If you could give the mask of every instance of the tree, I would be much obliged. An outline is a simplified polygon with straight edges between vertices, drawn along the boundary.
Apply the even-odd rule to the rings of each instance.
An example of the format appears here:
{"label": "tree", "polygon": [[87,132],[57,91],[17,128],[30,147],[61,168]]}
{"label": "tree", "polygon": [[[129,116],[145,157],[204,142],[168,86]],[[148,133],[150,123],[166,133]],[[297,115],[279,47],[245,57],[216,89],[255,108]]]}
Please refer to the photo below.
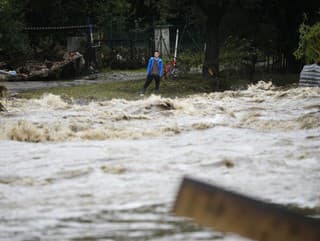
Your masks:
{"label": "tree", "polygon": [[294,53],[295,56],[298,60],[305,59],[305,62],[309,64],[312,63],[320,63],[320,21],[312,26],[309,26],[304,23],[302,24],[301,25],[299,30],[300,34],[300,39],[298,48]]}
{"label": "tree", "polygon": [[266,46],[267,50],[273,49],[273,54],[275,57],[274,61],[284,59],[286,63],[284,67],[286,71],[298,71],[300,68],[299,64],[296,60],[292,54],[296,47],[299,40],[299,36],[298,29],[301,22],[305,13],[308,17],[310,25],[311,24],[315,23],[320,16],[317,12],[320,6],[320,2],[316,0],[296,1],[285,0],[281,1],[273,0],[269,1],[265,0],[262,2],[263,8],[265,11],[264,15],[266,20],[274,30],[271,46]]}
{"label": "tree", "polygon": [[[224,39],[220,38],[221,28],[221,24],[227,13],[232,10],[238,12],[245,11],[252,14],[261,4],[261,0],[257,1],[249,0],[243,0],[239,1],[233,0],[216,0],[212,1],[208,0],[199,0],[195,3],[203,12],[207,18],[205,25],[206,25],[206,49],[203,73],[206,77],[218,76],[219,72],[219,55],[220,45]],[[231,33],[225,30],[226,33],[224,37],[225,39]],[[247,24],[245,29],[249,29]],[[242,16],[246,16],[243,13]],[[231,20],[234,22],[234,19]],[[233,16],[230,17],[233,18]]]}
{"label": "tree", "polygon": [[205,26],[206,26],[206,45],[205,58],[203,68],[203,72],[204,76],[217,76],[219,72],[219,32],[221,20],[225,13],[227,5],[229,1],[217,0],[215,1],[205,0],[198,1],[198,5],[203,12],[207,18]]}
{"label": "tree", "polygon": [[21,7],[19,1],[0,0],[0,50],[3,52],[2,59],[9,63],[9,65],[13,65],[18,62],[23,60],[29,54],[29,50],[28,39],[26,34],[22,32],[23,26],[22,20],[24,16],[20,13]]}
{"label": "tree", "polygon": [[110,0],[108,1],[104,0],[100,0],[91,6],[92,11],[91,15],[95,17],[96,22],[100,28],[101,28],[106,32],[114,30],[119,31],[127,31],[130,24],[128,20],[131,14],[130,12],[131,4],[126,0]]}
{"label": "tree", "polygon": [[[278,60],[282,66],[285,58],[287,68],[292,70],[296,70],[296,62],[293,58],[292,53],[295,46],[298,40],[297,30],[299,25],[299,17],[301,18],[305,12],[308,15],[311,22],[320,17],[316,10],[319,9],[320,2],[315,0],[309,0],[302,2],[291,1],[263,0],[256,1],[252,0],[198,0],[192,2],[199,7],[207,17],[205,22],[206,30],[206,41],[207,45],[203,72],[205,76],[216,75],[219,73],[219,49],[226,38],[230,35],[241,38],[246,38],[253,43],[253,47],[258,48],[263,52],[277,56]],[[227,25],[226,19],[230,19]],[[239,14],[240,18],[235,18]],[[242,22],[246,24],[239,25]]]}
{"label": "tree", "polygon": [[284,57],[290,65],[294,66],[296,62],[292,57],[292,53],[298,41],[298,35],[297,30],[304,12],[308,15],[309,25],[314,24],[319,17],[318,11],[320,2],[316,0],[308,0],[301,2],[286,0],[282,1],[274,0],[178,0],[174,1],[166,0],[55,0],[48,1],[34,0],[20,1],[16,0],[0,0],[0,27],[1,31],[0,38],[1,48],[8,53],[27,52],[28,40],[22,30],[24,26],[40,26],[82,25],[88,23],[88,17],[105,32],[116,31],[125,31],[138,28],[150,31],[155,24],[168,24],[183,25],[187,23],[195,27],[198,36],[205,35],[206,48],[203,72],[206,77],[217,76],[219,72],[219,61],[220,49],[226,40],[231,36],[237,39],[246,39],[254,51],[258,50],[267,55]]}

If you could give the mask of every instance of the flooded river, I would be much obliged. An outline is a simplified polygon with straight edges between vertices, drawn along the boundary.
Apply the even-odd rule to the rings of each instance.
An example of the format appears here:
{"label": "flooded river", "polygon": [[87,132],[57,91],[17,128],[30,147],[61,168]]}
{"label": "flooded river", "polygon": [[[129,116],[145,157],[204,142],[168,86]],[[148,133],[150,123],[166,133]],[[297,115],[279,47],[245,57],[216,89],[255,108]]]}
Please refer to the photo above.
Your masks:
{"label": "flooded river", "polygon": [[170,99],[152,96],[135,101],[116,99],[109,101],[84,103],[74,100],[65,100],[58,96],[48,94],[39,99],[12,99],[7,102],[8,111],[0,115],[0,240],[154,240],[203,240],[241,241],[246,239],[199,227],[189,222],[173,217],[169,213],[182,177],[187,175],[217,184],[270,202],[320,210],[320,88],[299,88],[281,89],[273,87],[271,83],[261,82],[242,91],[230,91]]}

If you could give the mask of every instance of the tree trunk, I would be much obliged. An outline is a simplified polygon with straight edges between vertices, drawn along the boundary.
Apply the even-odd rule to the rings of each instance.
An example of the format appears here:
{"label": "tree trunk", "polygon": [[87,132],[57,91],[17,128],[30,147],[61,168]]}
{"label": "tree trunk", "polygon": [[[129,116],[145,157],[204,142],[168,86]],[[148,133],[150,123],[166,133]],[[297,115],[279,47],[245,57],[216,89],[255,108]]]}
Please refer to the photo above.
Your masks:
{"label": "tree trunk", "polygon": [[206,78],[214,78],[218,76],[219,72],[219,29],[220,19],[214,14],[212,14],[208,16],[206,25],[207,29],[206,42],[206,46],[205,59],[203,67],[203,76]]}
{"label": "tree trunk", "polygon": [[219,82],[218,78],[219,72],[219,48],[220,50],[219,41],[219,29],[221,20],[225,13],[227,7],[229,3],[229,1],[222,0],[218,1],[206,0],[197,0],[197,5],[200,7],[207,18],[206,23],[206,45],[205,58],[203,66],[203,78],[209,78],[213,80],[214,88],[219,90]]}

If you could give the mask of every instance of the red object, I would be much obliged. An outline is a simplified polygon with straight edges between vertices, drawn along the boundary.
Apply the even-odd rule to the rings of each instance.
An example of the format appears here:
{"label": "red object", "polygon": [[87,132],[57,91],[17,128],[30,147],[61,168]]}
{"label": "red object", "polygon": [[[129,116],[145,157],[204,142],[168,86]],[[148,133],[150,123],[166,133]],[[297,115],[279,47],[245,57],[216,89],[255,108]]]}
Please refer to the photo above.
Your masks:
{"label": "red object", "polygon": [[163,76],[165,76],[172,71],[172,70],[175,66],[176,65],[176,61],[174,60],[175,61],[171,61],[164,64],[164,71]]}

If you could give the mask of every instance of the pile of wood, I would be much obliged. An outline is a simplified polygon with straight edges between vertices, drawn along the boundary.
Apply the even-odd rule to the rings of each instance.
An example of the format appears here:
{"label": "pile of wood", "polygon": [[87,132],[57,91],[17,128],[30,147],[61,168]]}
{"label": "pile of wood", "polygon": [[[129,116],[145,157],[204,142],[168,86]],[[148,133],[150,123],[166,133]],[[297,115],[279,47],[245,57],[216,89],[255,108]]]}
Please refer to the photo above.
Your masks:
{"label": "pile of wood", "polygon": [[52,78],[59,78],[63,72],[70,75],[74,75],[79,73],[83,70],[85,62],[83,56],[78,52],[66,52],[61,60],[57,61],[52,61],[46,60],[43,62],[38,62],[34,61],[25,63],[24,65],[17,68],[16,71],[17,74],[14,76],[10,75],[0,74],[0,81],[6,81],[13,80],[11,81],[21,80],[25,81],[30,80],[36,80]]}

